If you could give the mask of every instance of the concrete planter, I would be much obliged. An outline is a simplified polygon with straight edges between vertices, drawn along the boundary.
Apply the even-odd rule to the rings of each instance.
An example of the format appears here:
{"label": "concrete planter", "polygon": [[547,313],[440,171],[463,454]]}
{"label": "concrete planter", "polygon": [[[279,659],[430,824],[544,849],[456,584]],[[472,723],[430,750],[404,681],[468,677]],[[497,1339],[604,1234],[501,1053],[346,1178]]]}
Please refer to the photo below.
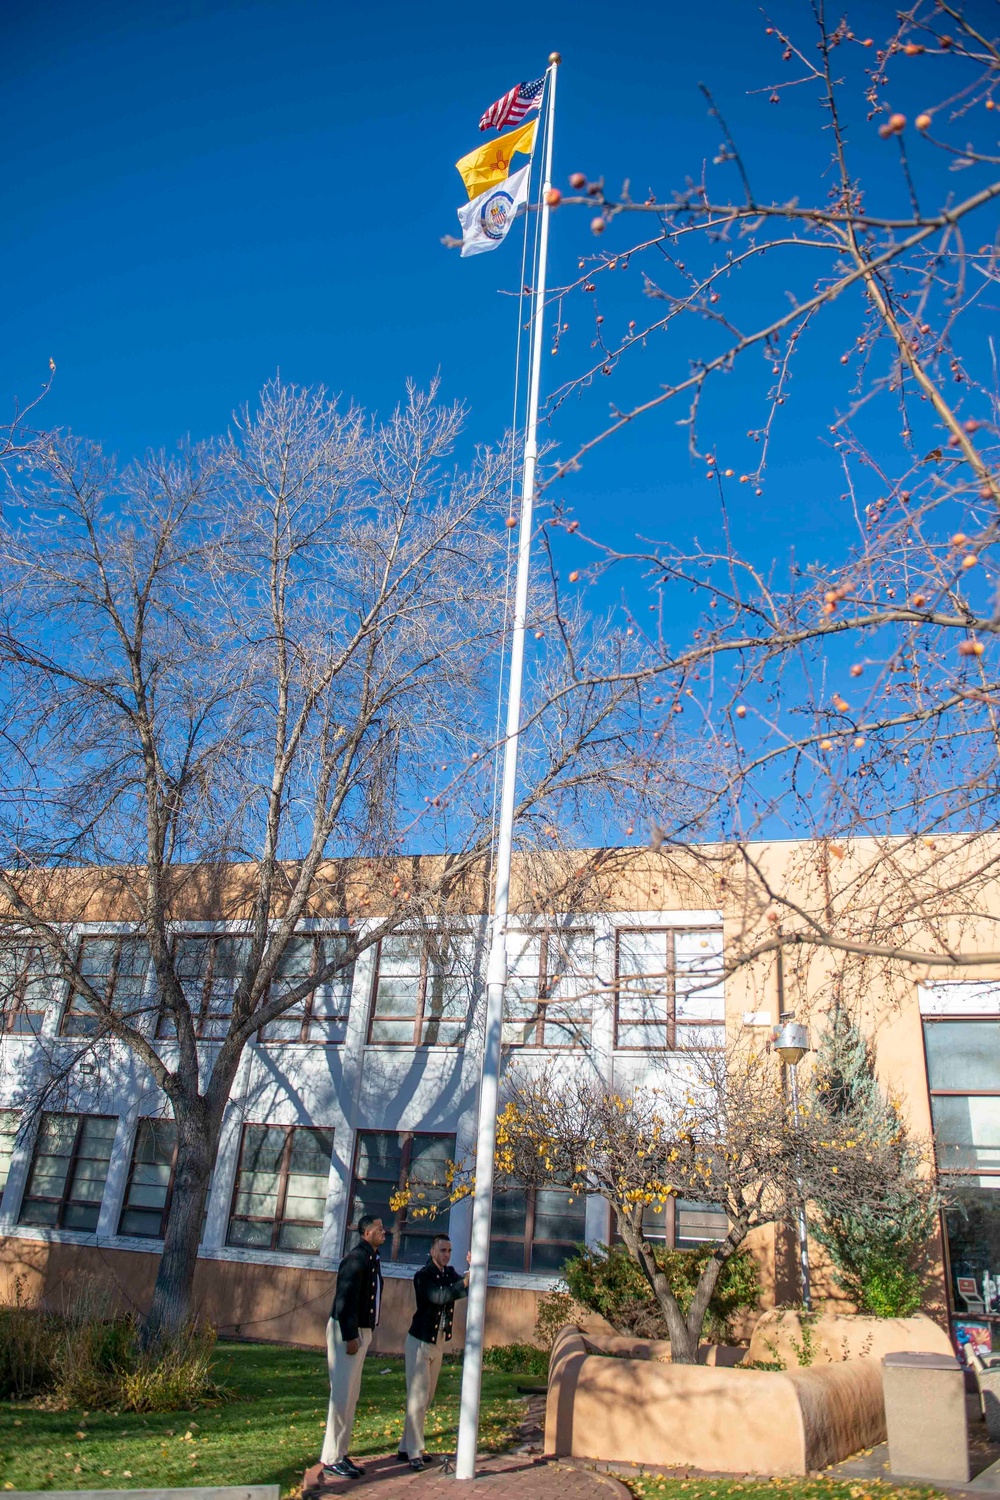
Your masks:
{"label": "concrete planter", "polygon": [[[753,1343],[746,1355],[764,1360],[780,1359],[783,1339],[790,1357],[783,1372],[726,1367],[737,1351],[715,1350],[713,1362],[673,1366],[661,1342],[623,1339],[568,1325],[557,1337],[551,1355],[546,1413],[545,1447],[547,1454],[665,1466],[684,1465],[716,1472],[803,1475],[884,1440],[886,1431],[880,1355],[903,1348],[947,1352],[947,1336],[929,1319],[880,1320],[833,1317],[813,1324],[814,1364],[801,1368],[793,1344],[801,1344],[801,1326],[772,1315],[764,1327],[755,1357]],[[763,1342],[764,1337],[780,1352],[776,1356]]]}

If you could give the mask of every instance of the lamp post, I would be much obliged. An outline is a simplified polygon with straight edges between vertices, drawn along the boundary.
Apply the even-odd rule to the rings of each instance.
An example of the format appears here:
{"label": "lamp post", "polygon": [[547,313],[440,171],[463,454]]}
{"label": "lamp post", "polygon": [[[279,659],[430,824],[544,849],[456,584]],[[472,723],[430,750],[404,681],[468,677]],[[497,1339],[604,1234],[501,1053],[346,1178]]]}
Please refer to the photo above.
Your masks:
{"label": "lamp post", "polygon": [[[782,1015],[774,1041],[775,1050],[789,1071],[793,1126],[797,1129],[799,1122],[797,1078],[797,1067],[801,1059],[810,1048],[808,1028],[795,1020],[791,1013]],[[800,1181],[799,1207],[797,1217],[801,1282],[803,1307],[811,1312],[811,1295],[806,1214],[802,1198]]]}

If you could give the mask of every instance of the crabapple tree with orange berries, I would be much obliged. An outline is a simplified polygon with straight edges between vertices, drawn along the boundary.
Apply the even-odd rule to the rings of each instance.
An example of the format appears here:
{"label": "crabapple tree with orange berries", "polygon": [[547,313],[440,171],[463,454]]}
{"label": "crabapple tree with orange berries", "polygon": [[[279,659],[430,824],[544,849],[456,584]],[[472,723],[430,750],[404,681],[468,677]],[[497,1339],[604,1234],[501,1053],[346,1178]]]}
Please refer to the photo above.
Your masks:
{"label": "crabapple tree with orange berries", "polygon": [[[568,401],[591,418],[581,440],[550,453],[544,481],[549,525],[585,584],[619,588],[637,652],[650,758],[686,736],[714,749],[718,774],[700,811],[729,849],[713,856],[725,884],[738,864],[748,921],[731,959],[822,950],[842,975],[878,964],[926,975],[1000,962],[999,848],[992,834],[1000,818],[1000,379],[993,331],[1000,286],[997,215],[1000,208],[1000,38],[995,9],[947,0],[919,0],[875,36],[821,2],[789,1],[760,27],[774,60],[732,105],[703,86],[703,106],[718,149],[679,183],[615,197],[596,173],[574,172],[559,208],[561,234],[577,228],[578,276],[555,291],[558,360],[579,359],[548,403],[553,433]],[[656,529],[667,538],[623,546],[572,519],[573,477],[611,446],[658,422],[665,453],[703,482],[714,540],[693,539],[685,513]],[[794,168],[779,151],[743,151],[740,122],[761,110],[772,141],[785,112],[794,109]],[[754,841],[791,835],[815,840],[808,867],[774,878]],[[795,490],[790,529],[748,536],[778,483]],[[664,790],[654,843],[687,843],[691,826]]]}

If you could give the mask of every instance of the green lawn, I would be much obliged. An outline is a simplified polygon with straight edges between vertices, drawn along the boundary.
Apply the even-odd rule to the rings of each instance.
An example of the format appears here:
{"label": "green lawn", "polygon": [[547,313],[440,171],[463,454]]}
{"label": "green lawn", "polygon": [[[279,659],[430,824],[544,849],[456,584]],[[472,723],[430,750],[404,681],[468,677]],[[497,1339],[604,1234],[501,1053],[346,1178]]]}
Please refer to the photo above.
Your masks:
{"label": "green lawn", "polygon": [[[321,1353],[267,1345],[220,1344],[214,1374],[231,1395],[216,1407],[149,1415],[48,1411],[31,1402],[0,1403],[0,1484],[3,1488],[36,1490],[151,1487],[279,1482],[283,1496],[299,1486],[305,1468],[319,1459],[328,1397],[325,1357]],[[356,1456],[389,1452],[400,1440],[405,1399],[403,1360],[372,1354],[367,1360],[351,1452]],[[526,1376],[484,1371],[481,1443],[484,1448],[505,1448],[523,1414],[524,1402],[515,1389]],[[426,1436],[429,1451],[454,1451],[462,1366],[446,1362],[442,1370],[435,1404],[429,1413]]]}
{"label": "green lawn", "polygon": [[620,1476],[638,1500],[777,1500],[840,1500],[947,1500],[941,1491],[927,1487],[896,1487],[876,1481],[809,1479],[741,1480],[696,1479],[684,1480],[662,1476],[621,1474]]}

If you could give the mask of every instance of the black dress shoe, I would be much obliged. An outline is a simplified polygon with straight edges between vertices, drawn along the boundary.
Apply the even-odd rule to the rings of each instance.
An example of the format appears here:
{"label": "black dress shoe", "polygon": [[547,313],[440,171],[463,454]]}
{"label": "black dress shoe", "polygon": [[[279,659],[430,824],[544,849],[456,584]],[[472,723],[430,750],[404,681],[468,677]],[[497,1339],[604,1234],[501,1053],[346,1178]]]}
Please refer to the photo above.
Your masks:
{"label": "black dress shoe", "polygon": [[417,1472],[421,1472],[433,1466],[433,1460],[426,1454],[420,1457],[408,1460],[410,1469]]}
{"label": "black dress shoe", "polygon": [[407,1452],[403,1450],[397,1450],[396,1459],[398,1462],[405,1463],[409,1463],[409,1456]]}
{"label": "black dress shoe", "polygon": [[322,1477],[327,1478],[337,1477],[352,1479],[361,1477],[364,1473],[364,1469],[353,1462],[347,1455],[335,1463],[322,1465]]}

